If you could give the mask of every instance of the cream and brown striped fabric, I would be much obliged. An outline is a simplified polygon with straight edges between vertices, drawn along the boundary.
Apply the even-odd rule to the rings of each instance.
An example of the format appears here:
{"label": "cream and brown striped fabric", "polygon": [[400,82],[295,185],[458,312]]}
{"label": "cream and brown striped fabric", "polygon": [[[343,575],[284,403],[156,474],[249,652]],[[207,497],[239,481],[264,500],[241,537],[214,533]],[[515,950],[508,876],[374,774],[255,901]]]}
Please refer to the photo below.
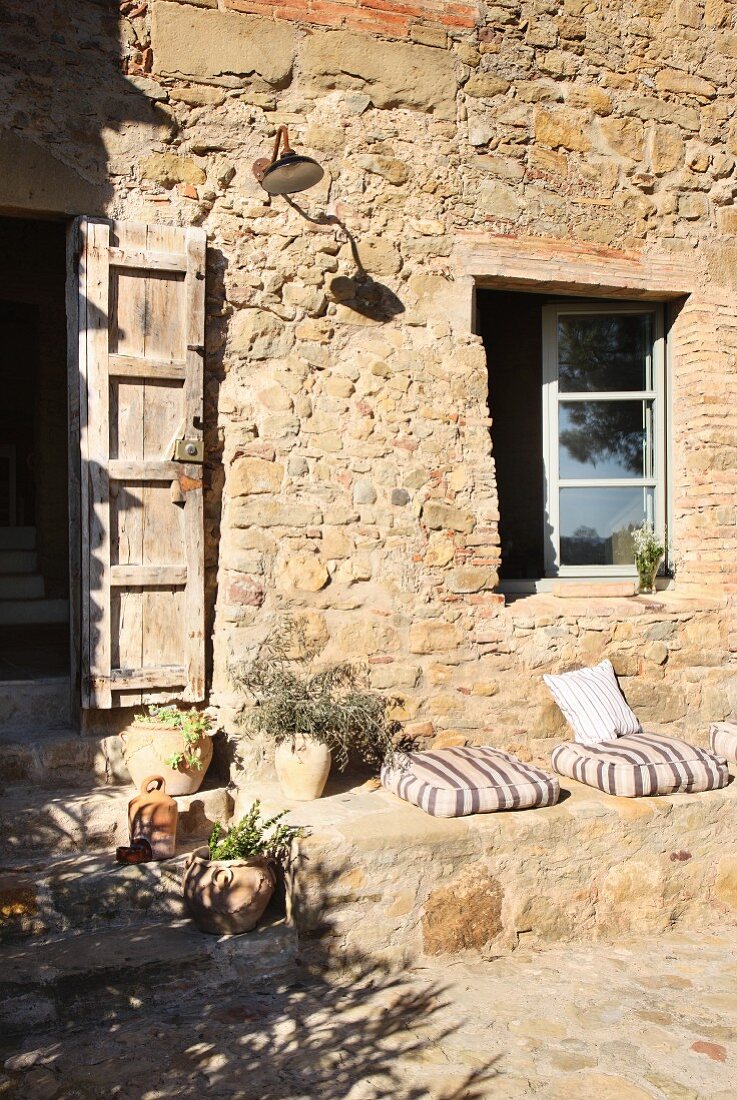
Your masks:
{"label": "cream and brown striped fabric", "polygon": [[726,758],[728,761],[737,762],[737,723],[729,722],[713,724],[710,729],[710,746],[713,753],[718,756]]}
{"label": "cream and brown striped fabric", "polygon": [[627,703],[620,689],[612,664],[607,658],[594,666],[556,675],[544,674],[543,679],[573,731],[576,742],[587,745],[610,741],[616,737],[631,735],[639,732],[641,728],[639,721]]}
{"label": "cream and brown striped fabric", "polygon": [[521,809],[554,804],[559,798],[559,783],[557,778],[521,762],[509,754],[489,747],[453,747],[414,753],[398,754],[392,763],[382,767],[381,780],[384,787],[399,797],[421,808],[430,815],[449,818],[481,813]]}
{"label": "cream and brown striped fabric", "polygon": [[560,745],[553,750],[552,765],[558,773],[613,795],[629,797],[670,794],[676,792],[699,792],[726,786],[729,776],[725,761],[701,748],[695,747],[681,740],[651,733],[642,732],[597,745],[583,745],[571,742]]}

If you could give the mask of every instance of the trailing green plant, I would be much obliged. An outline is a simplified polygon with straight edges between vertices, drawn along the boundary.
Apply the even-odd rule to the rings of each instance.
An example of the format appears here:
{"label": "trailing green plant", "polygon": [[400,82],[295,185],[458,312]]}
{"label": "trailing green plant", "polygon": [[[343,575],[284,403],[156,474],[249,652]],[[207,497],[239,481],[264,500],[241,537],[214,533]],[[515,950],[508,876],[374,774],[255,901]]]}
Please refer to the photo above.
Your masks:
{"label": "trailing green plant", "polygon": [[293,840],[305,833],[303,829],[280,823],[289,811],[283,810],[267,820],[261,817],[260,801],[256,800],[241,820],[224,834],[222,826],[216,822],[209,840],[210,860],[225,860],[246,859],[260,855],[270,855],[282,864],[288,855]]}
{"label": "trailing green plant", "polygon": [[399,746],[400,724],[388,717],[392,700],[367,689],[367,671],[360,666],[344,662],[314,668],[315,646],[311,644],[301,624],[286,618],[262,645],[255,658],[248,664],[231,667],[231,676],[236,685],[251,695],[254,705],[241,711],[241,722],[250,733],[266,735],[278,744],[288,741],[294,745],[299,737],[303,737],[327,745],[339,769],[344,770],[352,754],[373,767],[379,767]]}
{"label": "trailing green plant", "polygon": [[656,534],[651,523],[646,522],[632,532],[632,537],[634,548],[634,561],[639,574],[646,577],[652,575],[657,569],[665,551],[664,543]]}
{"label": "trailing green plant", "polygon": [[172,768],[178,768],[183,764],[190,768],[197,770],[201,769],[202,763],[198,750],[202,737],[210,731],[211,721],[208,715],[193,708],[187,711],[183,711],[172,705],[166,706],[152,706],[148,707],[148,713],[137,714],[135,719],[138,725],[156,725],[179,731],[182,736],[182,749],[165,759],[165,763]]}

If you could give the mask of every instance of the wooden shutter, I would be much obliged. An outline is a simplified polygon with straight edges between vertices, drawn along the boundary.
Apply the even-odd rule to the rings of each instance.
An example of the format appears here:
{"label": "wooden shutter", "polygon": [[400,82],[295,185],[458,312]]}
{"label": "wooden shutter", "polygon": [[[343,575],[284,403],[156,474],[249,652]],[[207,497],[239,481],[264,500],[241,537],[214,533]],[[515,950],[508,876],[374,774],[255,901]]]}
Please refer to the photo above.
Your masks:
{"label": "wooden shutter", "polygon": [[204,596],[202,478],[202,417],[204,333],[205,239],[203,230],[79,219],[77,227],[79,246],[78,325],[81,551],[81,683],[83,707],[111,708],[172,699],[198,701],[204,697]]}

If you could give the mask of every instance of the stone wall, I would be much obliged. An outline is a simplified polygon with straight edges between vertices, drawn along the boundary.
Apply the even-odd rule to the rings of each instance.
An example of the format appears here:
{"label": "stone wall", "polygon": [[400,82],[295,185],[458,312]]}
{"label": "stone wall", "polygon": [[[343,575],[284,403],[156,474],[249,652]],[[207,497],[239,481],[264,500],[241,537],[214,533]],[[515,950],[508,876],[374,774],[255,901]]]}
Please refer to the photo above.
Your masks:
{"label": "stone wall", "polygon": [[[620,941],[633,933],[657,935],[671,930],[733,928],[737,919],[737,861],[734,856],[736,783],[712,792],[646,799],[616,798],[566,780],[561,801],[553,807],[456,819],[432,818],[382,790],[370,791],[364,786],[291,809],[290,820],[309,826],[309,834],[298,842],[290,900],[302,959],[308,963],[364,964],[367,956],[401,966],[425,957],[493,957],[558,941]],[[241,789],[235,808],[236,817],[258,796],[269,810],[284,804],[277,784],[259,783]]]}
{"label": "stone wall", "polygon": [[[421,736],[449,729],[536,751],[560,730],[540,687],[542,672],[612,654],[644,719],[670,721],[703,736],[707,720],[733,712],[737,530],[735,526],[737,286],[737,131],[730,115],[737,68],[737,11],[721,0],[503,0],[475,5],[360,3],[128,0],[116,24],[105,4],[9,0],[4,7],[0,99],[16,170],[0,183],[0,207],[98,213],[134,220],[203,225],[209,236],[206,410],[208,579],[213,636],[213,700],[231,704],[228,664],[249,654],[284,610],[302,615],[325,656],[367,659],[375,687],[400,694],[396,712]],[[472,280],[459,257],[472,237],[493,257],[513,240],[517,255],[536,254],[524,286],[541,279],[574,292],[593,264],[609,294],[679,298],[683,303],[672,331],[674,592],[663,599],[589,603],[536,597],[507,605],[496,588],[500,549],[484,353],[472,326]],[[288,123],[294,144],[322,161],[326,179],[293,202],[267,197],[251,175],[251,161],[267,152],[280,123]],[[653,264],[674,278],[648,283]],[[31,178],[23,163],[48,166]],[[620,281],[627,265],[641,277]]]}

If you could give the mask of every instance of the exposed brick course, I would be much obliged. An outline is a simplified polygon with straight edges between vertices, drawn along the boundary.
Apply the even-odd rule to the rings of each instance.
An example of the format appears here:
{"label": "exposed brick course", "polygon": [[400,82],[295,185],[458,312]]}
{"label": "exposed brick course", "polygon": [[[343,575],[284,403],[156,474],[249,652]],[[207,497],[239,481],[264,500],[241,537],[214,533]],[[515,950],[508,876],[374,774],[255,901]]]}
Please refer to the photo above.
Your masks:
{"label": "exposed brick course", "polygon": [[449,30],[467,30],[475,27],[479,18],[479,4],[445,3],[440,0],[416,0],[412,4],[397,0],[272,0],[225,0],[225,8],[235,11],[271,17],[276,20],[289,20],[311,25],[365,32],[397,38],[411,37],[414,27],[437,27]]}

